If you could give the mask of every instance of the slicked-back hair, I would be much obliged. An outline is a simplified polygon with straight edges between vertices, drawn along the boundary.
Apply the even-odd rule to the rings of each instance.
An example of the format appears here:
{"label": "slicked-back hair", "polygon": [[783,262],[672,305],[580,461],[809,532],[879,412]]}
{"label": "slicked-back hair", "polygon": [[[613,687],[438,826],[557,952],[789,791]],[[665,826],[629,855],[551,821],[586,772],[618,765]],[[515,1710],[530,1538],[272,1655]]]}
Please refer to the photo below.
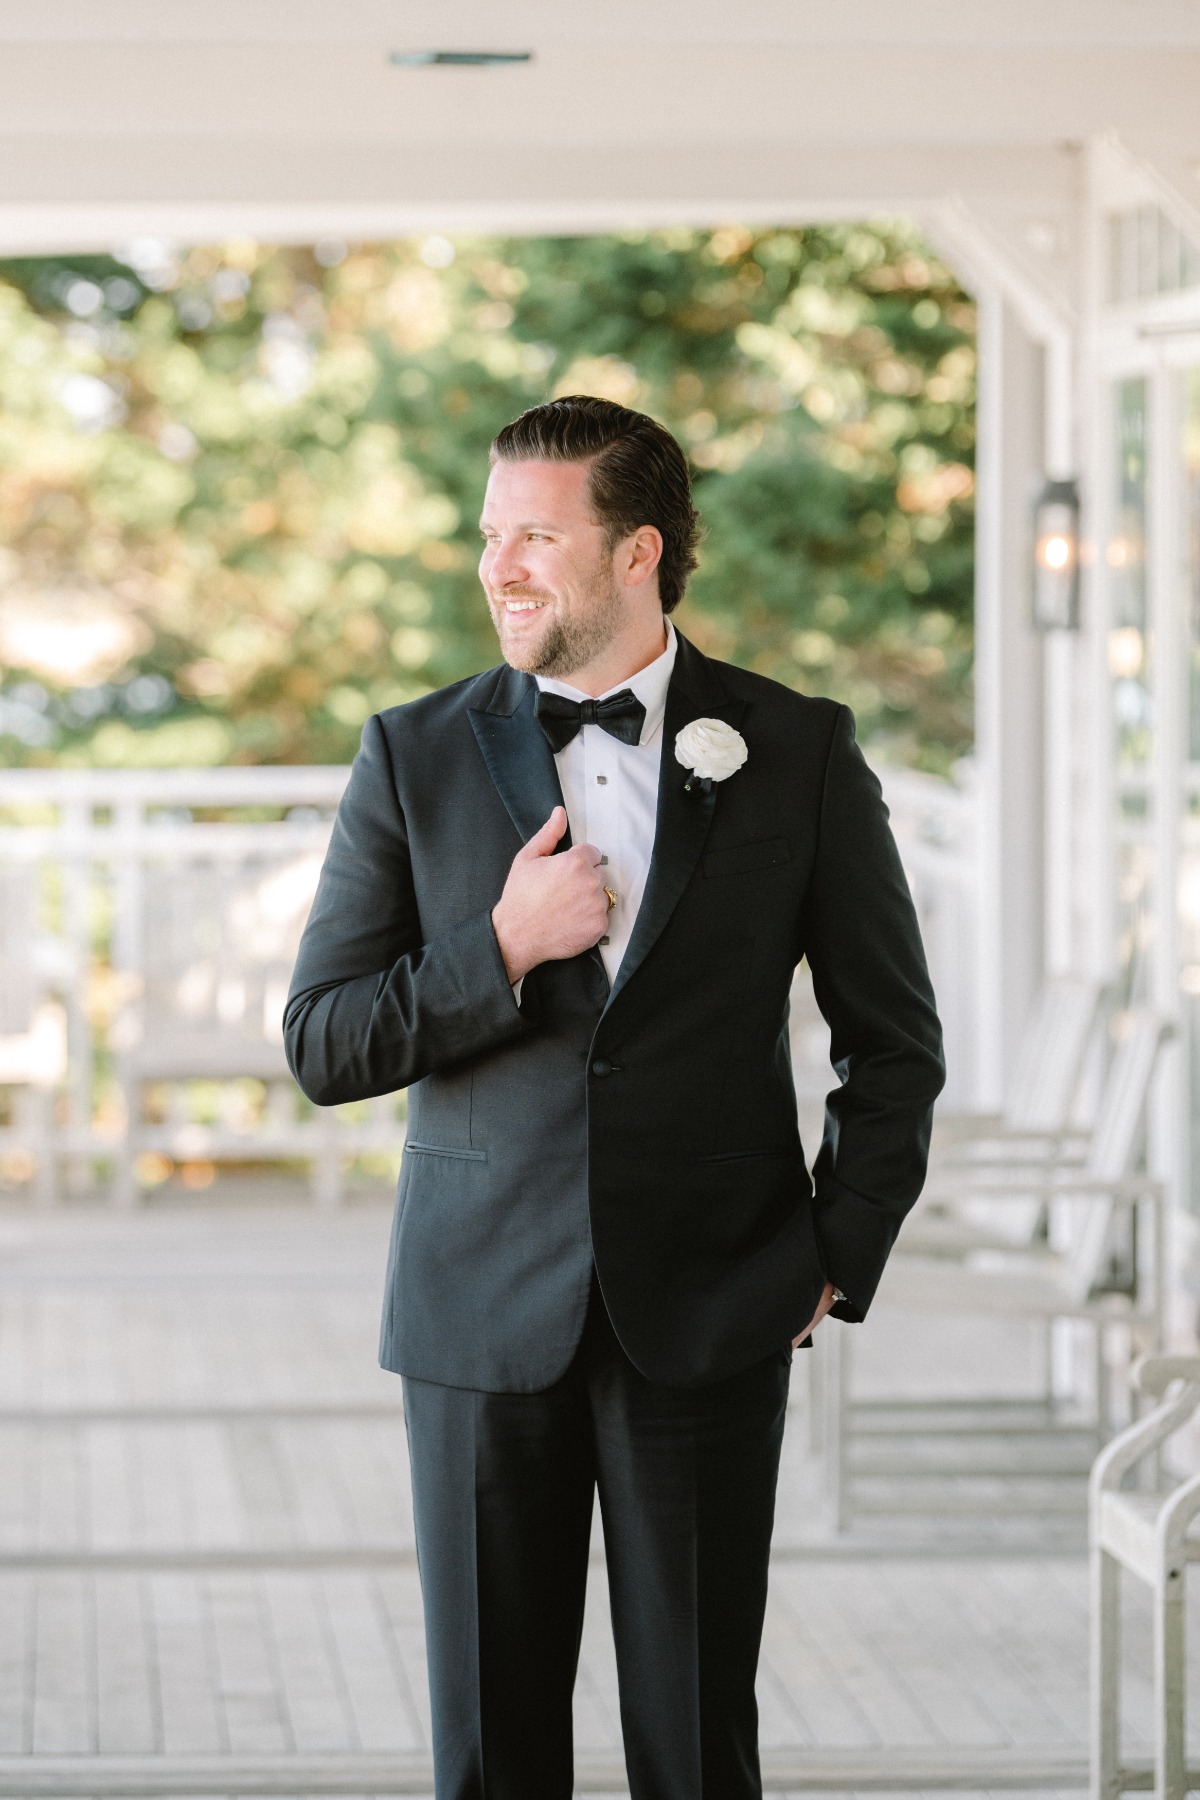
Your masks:
{"label": "slicked-back hair", "polygon": [[571,395],[529,409],[500,431],[492,444],[491,461],[545,460],[588,464],[590,503],[612,546],[647,524],[660,532],[664,546],[657,572],[659,594],[664,613],[670,613],[683,598],[688,578],[697,565],[696,549],[702,526],[692,503],[690,477],[684,453],[673,435],[649,416],[598,397]]}

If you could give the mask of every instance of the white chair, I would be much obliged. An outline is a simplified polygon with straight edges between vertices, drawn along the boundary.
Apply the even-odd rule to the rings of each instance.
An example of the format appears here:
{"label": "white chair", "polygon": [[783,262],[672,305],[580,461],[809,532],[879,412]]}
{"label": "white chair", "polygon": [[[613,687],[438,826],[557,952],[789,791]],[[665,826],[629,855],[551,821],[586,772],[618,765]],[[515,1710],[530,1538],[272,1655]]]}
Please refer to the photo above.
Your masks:
{"label": "white chair", "polygon": [[953,1115],[935,1120],[929,1175],[922,1197],[905,1226],[905,1245],[945,1256],[988,1245],[1029,1243],[1041,1223],[1042,1207],[1027,1195],[1022,1204],[997,1207],[988,1195],[974,1193],[977,1178],[993,1175],[998,1169],[1063,1167],[1079,1161],[1086,1150],[1087,1133],[1076,1114],[1081,1077],[1089,1045],[1094,1039],[1102,990],[1097,982],[1075,976],[1049,979],[1041,990],[1014,1060],[1014,1081],[1005,1111],[998,1115]]}
{"label": "white chair", "polygon": [[[1135,1171],[1147,1098],[1161,1046],[1174,1028],[1159,1015],[1137,1011],[1128,1014],[1103,1087],[1096,1125],[1084,1164],[1079,1170],[1014,1166],[1009,1181],[979,1179],[974,1190],[993,1199],[1052,1209],[1052,1229],[1048,1244],[1020,1249],[980,1249],[956,1257],[906,1253],[904,1232],[881,1282],[879,1300],[898,1309],[966,1315],[995,1314],[1044,1321],[1075,1319],[1094,1329],[1096,1382],[1095,1432],[1102,1443],[1112,1427],[1105,1339],[1118,1326],[1140,1339],[1139,1349],[1154,1350],[1160,1342],[1162,1311],[1162,1182]],[[853,1327],[822,1345],[820,1423],[830,1508],[838,1530],[846,1527],[852,1510],[850,1444],[855,1428],[850,1365]],[[1119,1225],[1134,1216],[1142,1223],[1130,1236],[1136,1247],[1135,1262],[1114,1282],[1112,1267]],[[1057,1424],[1047,1395],[1046,1424]]]}
{"label": "white chair", "polygon": [[1041,988],[1014,1058],[1013,1082],[1003,1112],[990,1115],[963,1113],[937,1118],[934,1131],[934,1157],[944,1149],[952,1151],[965,1142],[1002,1146],[1017,1139],[1056,1137],[1071,1128],[1071,1110],[1102,991],[1098,983],[1085,977],[1051,977]]}
{"label": "white chair", "polygon": [[[138,1197],[137,1159],[148,1154],[185,1162],[250,1166],[304,1158],[310,1164],[312,1197],[318,1206],[334,1207],[342,1197],[344,1164],[351,1155],[385,1155],[400,1148],[404,1133],[390,1096],[343,1111],[308,1108],[291,1079],[283,1048],[282,1019],[292,964],[320,870],[321,851],[289,843],[286,825],[245,828],[208,828],[217,842],[210,848],[202,835],[206,828],[183,822],[144,829],[140,856],[127,864],[113,958],[129,996],[111,1034],[128,1117],[115,1181],[117,1204],[133,1205]],[[219,1111],[203,1124],[189,1116],[189,1086],[208,1083]],[[247,1111],[245,1091],[247,1080],[266,1090],[260,1117]],[[148,1094],[155,1098],[160,1116],[146,1117]]]}
{"label": "white chair", "polygon": [[1200,1539],[1190,1529],[1200,1515],[1200,1471],[1163,1493],[1123,1489],[1127,1477],[1145,1472],[1154,1480],[1164,1444],[1200,1411],[1200,1356],[1145,1356],[1132,1374],[1137,1391],[1160,1400],[1150,1413],[1117,1436],[1096,1459],[1090,1481],[1091,1627],[1091,1792],[1094,1800],[1116,1800],[1126,1789],[1146,1787],[1145,1772],[1122,1764],[1120,1754],[1120,1571],[1123,1567],[1151,1589],[1153,1616],[1154,1761],[1153,1790],[1159,1800],[1183,1800],[1188,1789],[1200,1787],[1200,1771],[1186,1768],[1186,1571],[1188,1562],[1200,1561]]}

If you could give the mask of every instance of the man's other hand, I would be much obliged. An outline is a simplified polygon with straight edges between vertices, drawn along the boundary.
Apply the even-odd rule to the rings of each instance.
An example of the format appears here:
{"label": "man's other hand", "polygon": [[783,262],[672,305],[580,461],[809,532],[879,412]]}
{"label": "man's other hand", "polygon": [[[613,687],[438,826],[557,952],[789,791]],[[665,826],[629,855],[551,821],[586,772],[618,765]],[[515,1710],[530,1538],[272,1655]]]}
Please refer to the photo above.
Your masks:
{"label": "man's other hand", "polygon": [[576,845],[562,855],[553,854],[567,827],[566,809],[558,805],[547,821],[514,858],[501,898],[491,913],[492,921],[510,983],[515,983],[544,961],[567,959],[595,946],[606,931],[609,907],[601,872],[600,852],[588,844]]}
{"label": "man's other hand", "polygon": [[815,1328],[830,1310],[835,1302],[836,1292],[834,1285],[827,1281],[815,1313],[809,1325],[796,1337],[792,1340],[792,1349],[798,1348],[803,1341],[810,1336]]}

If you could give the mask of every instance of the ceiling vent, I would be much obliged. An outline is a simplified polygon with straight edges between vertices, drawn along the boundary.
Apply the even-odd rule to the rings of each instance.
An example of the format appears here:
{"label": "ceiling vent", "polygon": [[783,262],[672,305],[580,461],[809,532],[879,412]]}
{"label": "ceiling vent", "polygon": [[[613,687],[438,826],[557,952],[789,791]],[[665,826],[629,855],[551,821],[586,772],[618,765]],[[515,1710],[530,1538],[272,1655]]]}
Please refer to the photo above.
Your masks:
{"label": "ceiling vent", "polygon": [[403,67],[493,67],[527,64],[533,61],[533,52],[528,50],[517,51],[481,50],[426,50],[393,51],[389,59],[392,64]]}

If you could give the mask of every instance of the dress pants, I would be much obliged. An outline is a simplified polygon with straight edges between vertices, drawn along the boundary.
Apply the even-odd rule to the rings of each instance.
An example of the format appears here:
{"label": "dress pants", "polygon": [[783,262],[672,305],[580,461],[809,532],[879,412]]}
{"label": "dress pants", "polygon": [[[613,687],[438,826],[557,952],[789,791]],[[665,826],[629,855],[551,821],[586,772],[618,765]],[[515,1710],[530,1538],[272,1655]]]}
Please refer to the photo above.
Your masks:
{"label": "dress pants", "polygon": [[437,1800],[571,1800],[573,1789],[572,1699],[582,1628],[594,1492],[601,1506],[627,1768],[632,1800],[760,1800],[755,1682],[766,1598],[769,1552],[791,1356],[784,1350],[731,1378],[689,1389],[656,1385],[641,1376],[620,1347],[594,1281],[584,1334],[568,1373],[544,1392],[496,1394],[404,1379],[418,1555],[425,1609]]}

